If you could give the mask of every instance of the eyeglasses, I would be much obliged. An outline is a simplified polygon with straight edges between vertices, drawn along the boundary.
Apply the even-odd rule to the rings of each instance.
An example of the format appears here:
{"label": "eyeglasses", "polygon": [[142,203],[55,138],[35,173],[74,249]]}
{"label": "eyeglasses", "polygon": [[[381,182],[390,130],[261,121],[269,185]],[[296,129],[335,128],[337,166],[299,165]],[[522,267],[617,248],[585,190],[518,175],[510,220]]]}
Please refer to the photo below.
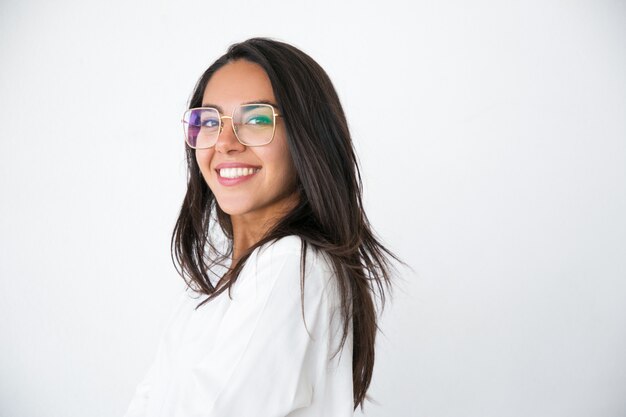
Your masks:
{"label": "eyeglasses", "polygon": [[267,104],[244,104],[235,108],[231,116],[221,115],[217,109],[210,107],[191,108],[184,113],[182,121],[186,144],[193,149],[205,149],[214,146],[224,126],[222,119],[231,119],[232,127],[236,137],[240,143],[246,146],[261,146],[270,143],[274,137],[276,126],[276,117],[283,117],[276,113],[274,106]]}

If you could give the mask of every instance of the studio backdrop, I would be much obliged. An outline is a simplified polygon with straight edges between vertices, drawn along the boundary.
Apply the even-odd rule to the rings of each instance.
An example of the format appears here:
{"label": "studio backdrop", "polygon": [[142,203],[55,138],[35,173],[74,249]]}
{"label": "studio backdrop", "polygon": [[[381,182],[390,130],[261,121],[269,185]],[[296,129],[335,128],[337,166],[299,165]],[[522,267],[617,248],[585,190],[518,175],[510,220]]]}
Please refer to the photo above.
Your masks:
{"label": "studio backdrop", "polygon": [[155,353],[165,321],[184,285],[170,260],[170,238],[187,183],[181,119],[198,76],[232,43],[260,35],[294,44],[316,59],[328,72],[344,106],[362,170],[366,210],[380,239],[411,267],[399,267],[393,293],[382,315],[373,380],[363,414],[369,417],[618,417],[626,414],[626,162],[626,4],[622,1],[315,1],[61,1],[24,0],[0,2],[0,416],[121,416]]}

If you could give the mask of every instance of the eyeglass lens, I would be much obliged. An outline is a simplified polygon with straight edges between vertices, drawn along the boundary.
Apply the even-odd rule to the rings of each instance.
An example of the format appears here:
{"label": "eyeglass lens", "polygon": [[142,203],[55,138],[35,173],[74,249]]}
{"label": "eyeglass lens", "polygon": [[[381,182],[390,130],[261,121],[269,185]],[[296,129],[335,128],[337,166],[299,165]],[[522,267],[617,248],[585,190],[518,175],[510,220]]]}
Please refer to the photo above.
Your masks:
{"label": "eyeglass lens", "polygon": [[[267,144],[272,140],[275,128],[273,107],[265,104],[251,104],[237,107],[234,112],[232,122],[235,133],[240,142],[246,145],[255,146]],[[220,113],[214,108],[198,108],[186,111],[183,119],[187,144],[193,148],[207,148],[215,145],[220,133]]]}

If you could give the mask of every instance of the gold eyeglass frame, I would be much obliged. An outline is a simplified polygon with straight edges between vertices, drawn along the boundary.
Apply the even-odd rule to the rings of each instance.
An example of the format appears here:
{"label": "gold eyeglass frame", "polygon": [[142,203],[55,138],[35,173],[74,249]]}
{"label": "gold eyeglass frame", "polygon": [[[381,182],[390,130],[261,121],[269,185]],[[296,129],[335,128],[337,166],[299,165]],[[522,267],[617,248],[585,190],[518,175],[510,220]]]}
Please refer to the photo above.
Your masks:
{"label": "gold eyeglass frame", "polygon": [[[221,113],[217,108],[211,107],[199,107],[191,108],[185,111],[181,120],[183,127],[183,131],[186,145],[193,149],[208,149],[214,147],[219,139],[219,136],[222,132],[224,125],[222,119],[231,119],[231,127],[239,143],[247,147],[252,147],[263,146],[271,143],[274,138],[276,129],[276,118],[283,115],[276,113],[276,109],[274,105],[267,103],[246,103],[233,108],[231,116],[223,115]],[[235,128],[233,121],[235,111],[248,106],[264,106],[272,108],[273,124],[273,128],[271,137],[266,143],[252,145],[244,143],[239,137]],[[187,127],[189,123],[184,120],[187,114],[196,110],[213,110],[219,115],[219,128],[213,145],[204,147],[197,147],[191,146],[188,140]]]}

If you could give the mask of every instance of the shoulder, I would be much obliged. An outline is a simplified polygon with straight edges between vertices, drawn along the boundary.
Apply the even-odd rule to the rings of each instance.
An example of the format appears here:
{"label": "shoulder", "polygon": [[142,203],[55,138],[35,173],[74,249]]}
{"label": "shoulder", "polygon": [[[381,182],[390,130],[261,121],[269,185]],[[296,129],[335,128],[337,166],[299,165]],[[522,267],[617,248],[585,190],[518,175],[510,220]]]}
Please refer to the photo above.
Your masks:
{"label": "shoulder", "polygon": [[282,276],[287,276],[286,280],[299,283],[301,274],[303,271],[308,285],[318,285],[324,288],[334,277],[333,269],[325,253],[308,244],[304,251],[303,239],[295,235],[290,235],[269,242],[256,249],[246,262],[243,273],[254,275],[268,275],[272,281]]}
{"label": "shoulder", "polygon": [[266,256],[292,255],[301,252],[303,245],[303,240],[298,236],[294,235],[290,235],[269,242],[256,249],[259,256],[265,253],[270,253]]}
{"label": "shoulder", "polygon": [[328,272],[332,271],[331,265],[327,254],[309,244],[305,246],[302,237],[294,235],[289,235],[269,242],[258,248],[254,252],[251,258],[255,258],[256,262],[261,261],[276,263],[287,262],[293,263],[295,261],[301,262],[304,255],[305,267],[309,267]]}

